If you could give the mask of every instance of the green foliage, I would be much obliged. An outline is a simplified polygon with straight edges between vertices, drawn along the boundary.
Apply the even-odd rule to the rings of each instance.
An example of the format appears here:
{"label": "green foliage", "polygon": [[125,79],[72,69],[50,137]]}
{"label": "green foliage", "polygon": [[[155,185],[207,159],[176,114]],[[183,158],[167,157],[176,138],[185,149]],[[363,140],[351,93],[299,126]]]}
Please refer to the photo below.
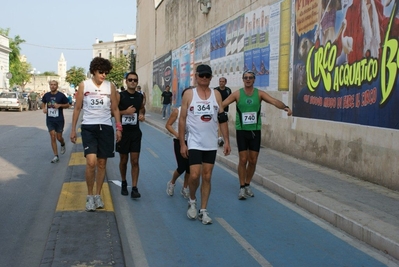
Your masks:
{"label": "green foliage", "polygon": [[74,66],[66,72],[66,76],[65,80],[70,84],[75,86],[75,89],[82,81],[86,80],[86,77],[84,68]]}
{"label": "green foliage", "polygon": [[5,29],[0,28],[0,33],[8,38],[9,38],[9,46],[11,50],[9,57],[9,67],[11,74],[12,72],[12,77],[9,82],[11,86],[18,85],[22,87],[29,81],[30,75],[26,70],[27,65],[20,61],[20,52],[21,50],[19,46],[20,44],[26,42],[18,35],[13,38],[9,37],[10,28]]}
{"label": "green foliage", "polygon": [[58,74],[57,74],[53,71],[46,71],[42,74],[39,75],[42,76],[58,76]]}
{"label": "green foliage", "polygon": [[111,71],[107,76],[107,80],[108,80],[114,83],[117,88],[120,88],[123,84],[125,73],[129,71],[129,59],[124,56],[120,56],[118,57],[112,57],[110,60],[112,64],[113,67]]}

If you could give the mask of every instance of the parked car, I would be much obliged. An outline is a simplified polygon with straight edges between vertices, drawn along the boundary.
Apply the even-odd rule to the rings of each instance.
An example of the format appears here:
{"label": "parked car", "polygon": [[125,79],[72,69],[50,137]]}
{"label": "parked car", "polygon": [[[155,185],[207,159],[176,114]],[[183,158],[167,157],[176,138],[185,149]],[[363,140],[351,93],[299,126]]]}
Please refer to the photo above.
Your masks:
{"label": "parked car", "polygon": [[24,110],[28,110],[28,103],[26,99],[24,97],[21,92],[2,92],[0,95],[0,110],[2,109],[11,110],[13,109],[18,110],[21,112]]}

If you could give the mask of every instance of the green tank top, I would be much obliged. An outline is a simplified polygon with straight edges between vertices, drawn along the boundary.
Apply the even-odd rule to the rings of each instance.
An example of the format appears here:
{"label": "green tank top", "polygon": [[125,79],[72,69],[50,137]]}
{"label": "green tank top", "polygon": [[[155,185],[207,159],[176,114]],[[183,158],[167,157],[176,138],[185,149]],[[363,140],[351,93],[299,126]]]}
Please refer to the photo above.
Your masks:
{"label": "green tank top", "polygon": [[254,93],[250,96],[246,95],[243,88],[241,88],[240,93],[239,100],[236,105],[236,130],[245,130],[249,131],[256,130],[261,130],[261,120],[260,115],[261,103],[259,97],[258,89],[254,87]]}

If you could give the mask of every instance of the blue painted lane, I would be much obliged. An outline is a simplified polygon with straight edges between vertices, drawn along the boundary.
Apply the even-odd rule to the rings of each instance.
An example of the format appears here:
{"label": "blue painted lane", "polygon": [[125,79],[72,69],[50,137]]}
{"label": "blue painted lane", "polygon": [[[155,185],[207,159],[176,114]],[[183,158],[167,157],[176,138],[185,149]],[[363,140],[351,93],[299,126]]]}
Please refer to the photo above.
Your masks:
{"label": "blue painted lane", "polygon": [[[171,138],[162,132],[146,124],[142,124],[143,138],[140,159],[140,167],[139,189],[142,195],[141,199],[133,200],[119,194],[113,197],[121,198],[128,203],[129,210],[122,211],[131,213],[149,266],[374,266],[386,266],[376,259],[344,241],[294,210],[289,208],[290,204],[284,205],[264,190],[254,186],[255,197],[242,201],[238,200],[238,179],[235,173],[215,164],[212,181],[212,191],[208,205],[208,210],[213,221],[213,225],[204,225],[199,221],[189,220],[186,215],[187,201],[180,194],[181,182],[177,183],[173,198],[166,194],[166,184],[176,166]],[[196,198],[200,199],[200,194],[198,189]],[[358,241],[359,246],[364,246]]]}

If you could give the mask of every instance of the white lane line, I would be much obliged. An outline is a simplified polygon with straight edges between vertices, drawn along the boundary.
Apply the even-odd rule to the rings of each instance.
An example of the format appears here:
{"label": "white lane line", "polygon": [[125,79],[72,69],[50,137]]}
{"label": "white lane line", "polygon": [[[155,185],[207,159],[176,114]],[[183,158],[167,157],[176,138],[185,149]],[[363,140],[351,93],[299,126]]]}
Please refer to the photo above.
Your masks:
{"label": "white lane line", "polygon": [[[133,260],[134,258],[134,266],[149,267],[144,250],[141,244],[140,237],[136,228],[133,217],[131,212],[121,212],[122,219],[123,223],[124,231],[122,231],[126,236],[127,241],[129,244],[129,249]],[[120,201],[118,204],[121,211],[129,211],[130,209],[127,201]]]}
{"label": "white lane line", "polygon": [[263,267],[272,267],[272,266],[260,253],[256,251],[256,249],[252,246],[232,227],[222,218],[216,218],[216,219],[222,226],[249,254]]}
{"label": "white lane line", "polygon": [[151,153],[155,158],[159,158],[159,157],[154,151],[149,148],[146,149],[149,151],[150,155]]}

